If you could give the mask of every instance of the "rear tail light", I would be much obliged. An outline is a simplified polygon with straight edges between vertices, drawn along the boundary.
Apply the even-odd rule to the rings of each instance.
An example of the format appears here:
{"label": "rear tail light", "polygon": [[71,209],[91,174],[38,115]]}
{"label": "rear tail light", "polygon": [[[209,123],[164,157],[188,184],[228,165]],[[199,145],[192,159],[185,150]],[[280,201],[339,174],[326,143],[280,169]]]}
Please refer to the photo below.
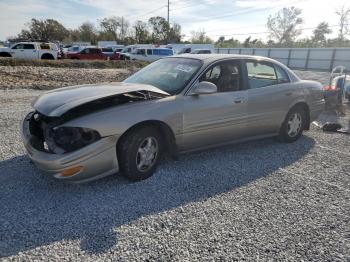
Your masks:
{"label": "rear tail light", "polygon": [[335,86],[325,86],[324,89],[326,91],[332,91],[337,89],[337,87]]}

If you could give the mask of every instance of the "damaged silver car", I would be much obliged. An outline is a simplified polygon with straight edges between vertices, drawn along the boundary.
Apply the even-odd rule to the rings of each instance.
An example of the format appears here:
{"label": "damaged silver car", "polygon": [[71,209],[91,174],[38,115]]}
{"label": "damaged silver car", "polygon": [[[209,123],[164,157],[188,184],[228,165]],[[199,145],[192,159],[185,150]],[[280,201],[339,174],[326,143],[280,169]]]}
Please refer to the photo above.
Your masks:
{"label": "damaged silver car", "polygon": [[290,142],[296,141],[324,109],[324,96],[321,83],[300,80],[293,72],[279,62],[264,57],[229,55],[208,55],[188,55],[165,58],[153,63],[131,76],[122,83],[108,83],[61,88],[41,95],[32,104],[34,111],[28,114],[23,121],[22,132],[23,140],[29,156],[38,168],[57,178],[75,182],[89,181],[119,172],[134,181],[145,179],[153,174],[162,155],[166,153],[175,157],[180,153],[236,142],[278,135],[281,141]]}

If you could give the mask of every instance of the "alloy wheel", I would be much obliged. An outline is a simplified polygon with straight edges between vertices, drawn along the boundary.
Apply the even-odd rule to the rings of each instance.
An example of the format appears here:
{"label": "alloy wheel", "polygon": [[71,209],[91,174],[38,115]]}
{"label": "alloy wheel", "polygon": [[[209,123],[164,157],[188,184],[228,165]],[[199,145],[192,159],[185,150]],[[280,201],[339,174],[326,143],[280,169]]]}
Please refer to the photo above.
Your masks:
{"label": "alloy wheel", "polygon": [[139,147],[137,151],[136,159],[136,163],[137,169],[141,172],[146,172],[151,169],[154,164],[155,164],[158,154],[159,148],[158,143],[156,138],[152,137],[147,137],[141,142]]}
{"label": "alloy wheel", "polygon": [[300,113],[296,112],[292,114],[291,114],[288,120],[287,125],[287,130],[288,136],[293,137],[297,136],[299,133],[302,127],[302,117]]}

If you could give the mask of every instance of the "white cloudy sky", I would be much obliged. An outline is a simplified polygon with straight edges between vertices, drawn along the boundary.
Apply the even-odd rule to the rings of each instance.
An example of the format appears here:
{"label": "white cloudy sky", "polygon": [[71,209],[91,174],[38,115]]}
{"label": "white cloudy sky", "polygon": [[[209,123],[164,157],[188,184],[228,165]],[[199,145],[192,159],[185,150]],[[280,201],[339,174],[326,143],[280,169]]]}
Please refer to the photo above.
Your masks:
{"label": "white cloudy sky", "polygon": [[[303,9],[304,28],[315,27],[319,22],[326,21],[331,25],[337,25],[336,9],[344,5],[350,6],[350,1],[341,0],[225,0],[170,0],[170,22],[176,22],[182,25],[182,33],[186,35],[185,39],[189,37],[192,30],[204,29],[210,37],[216,40],[221,34],[228,38],[233,37],[242,40],[251,34],[253,38],[266,39],[267,35],[265,26],[268,16],[278,11],[281,7],[294,6]],[[68,28],[74,28],[86,21],[97,23],[98,19],[109,16],[123,16],[131,22],[138,19],[146,21],[149,17],[157,15],[167,17],[167,0],[52,0],[0,0],[0,41],[10,36],[15,36],[31,18],[52,18],[59,21]],[[304,30],[304,35],[311,35],[312,29]],[[337,27],[332,28],[335,32]]]}

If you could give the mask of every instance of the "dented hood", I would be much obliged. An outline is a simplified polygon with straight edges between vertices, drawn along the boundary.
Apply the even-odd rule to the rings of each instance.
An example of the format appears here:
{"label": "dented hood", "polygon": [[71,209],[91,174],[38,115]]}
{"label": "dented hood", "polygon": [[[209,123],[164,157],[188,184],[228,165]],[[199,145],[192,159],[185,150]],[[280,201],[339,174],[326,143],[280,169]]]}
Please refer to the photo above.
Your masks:
{"label": "dented hood", "polygon": [[153,86],[141,84],[134,84],[124,83],[107,83],[75,86],[57,89],[48,92],[38,97],[32,104],[33,108],[44,115],[52,117],[57,117],[76,107],[96,100],[130,92],[147,91],[164,95],[169,95],[169,94]]}

